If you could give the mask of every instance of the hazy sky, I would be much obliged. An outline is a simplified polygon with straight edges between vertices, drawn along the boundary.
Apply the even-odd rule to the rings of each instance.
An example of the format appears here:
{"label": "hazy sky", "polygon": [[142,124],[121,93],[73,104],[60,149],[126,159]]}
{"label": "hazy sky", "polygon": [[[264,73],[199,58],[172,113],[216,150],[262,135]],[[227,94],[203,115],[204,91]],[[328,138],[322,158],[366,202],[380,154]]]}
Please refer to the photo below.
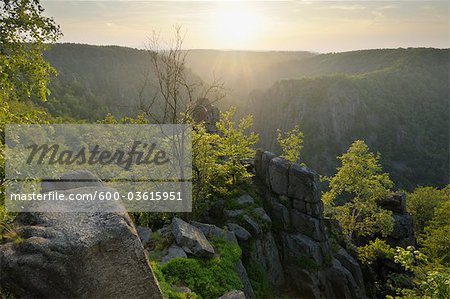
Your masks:
{"label": "hazy sky", "polygon": [[307,1],[137,1],[58,1],[44,0],[43,4],[47,15],[52,16],[61,27],[64,35],[61,41],[105,45],[119,45],[142,48],[153,31],[161,32],[163,39],[171,36],[173,25],[180,24],[186,31],[185,48],[232,49],[273,50],[305,50],[321,52],[334,52],[358,49],[409,47],[449,47],[449,5],[448,1]]}

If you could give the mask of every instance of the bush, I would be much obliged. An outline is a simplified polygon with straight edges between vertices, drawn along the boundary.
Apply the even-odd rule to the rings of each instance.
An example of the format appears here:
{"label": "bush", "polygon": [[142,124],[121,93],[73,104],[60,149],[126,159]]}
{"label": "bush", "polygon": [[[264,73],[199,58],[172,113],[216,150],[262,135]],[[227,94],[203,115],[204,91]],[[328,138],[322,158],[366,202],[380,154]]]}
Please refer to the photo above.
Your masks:
{"label": "bush", "polygon": [[376,260],[385,258],[388,259],[393,259],[395,254],[395,250],[384,241],[377,238],[373,241],[369,242],[369,244],[362,246],[358,248],[358,256],[360,261],[364,264],[369,265],[373,264]]}
{"label": "bush", "polygon": [[242,283],[236,271],[236,263],[240,260],[241,250],[237,244],[231,243],[221,239],[216,239],[212,242],[216,251],[220,256],[207,260],[203,260],[191,258],[177,258],[170,261],[161,267],[161,271],[164,276],[166,282],[171,285],[185,285],[203,298],[217,298],[229,291],[235,289],[242,289]]}

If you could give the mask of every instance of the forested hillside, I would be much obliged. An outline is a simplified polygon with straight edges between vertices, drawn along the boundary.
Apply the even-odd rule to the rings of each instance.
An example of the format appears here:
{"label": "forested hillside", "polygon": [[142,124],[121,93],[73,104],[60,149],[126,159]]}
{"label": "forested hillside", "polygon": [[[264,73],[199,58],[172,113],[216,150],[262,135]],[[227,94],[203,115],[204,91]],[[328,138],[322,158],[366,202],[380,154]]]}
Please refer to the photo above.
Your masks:
{"label": "forested hillside", "polygon": [[[231,104],[238,106],[238,115],[253,114],[257,131],[261,134],[261,146],[277,151],[275,136],[276,129],[288,130],[299,124],[305,135],[305,147],[302,154],[302,161],[324,174],[331,174],[337,163],[336,156],[342,154],[355,139],[364,139],[375,150],[382,154],[383,164],[400,186],[408,189],[416,185],[441,185],[448,182],[448,76],[449,50],[416,48],[412,49],[393,49],[367,50],[319,55],[306,52],[262,52],[195,50],[189,51],[186,63],[198,80],[210,81],[214,75],[224,81],[229,96],[217,105],[225,109]],[[72,44],[55,44],[44,56],[60,74],[50,85],[51,95],[44,105],[52,114],[91,120],[101,119],[109,112],[117,116],[133,115],[137,112],[139,99],[151,100],[157,88],[148,52],[141,50],[112,46],[106,47]]]}
{"label": "forested hillside", "polygon": [[287,131],[298,123],[305,135],[302,160],[309,166],[325,174],[330,174],[337,165],[337,157],[356,139],[363,139],[375,150],[382,154],[384,168],[389,172],[400,187],[410,188],[416,185],[439,184],[448,184],[449,117],[448,112],[449,91],[448,86],[448,75],[449,51],[432,49],[410,49],[406,50],[377,50],[321,55],[305,60],[301,64],[289,66],[290,74],[304,78],[280,81],[266,91],[259,91],[252,94],[247,111],[254,114],[256,130],[261,134],[262,143],[264,147],[277,150],[275,137],[277,127]]}
{"label": "forested hillside", "polygon": [[[92,120],[102,119],[108,112],[120,116],[126,116],[135,114],[137,110],[139,95],[142,89],[142,96],[149,99],[152,95],[152,84],[154,77],[151,68],[148,52],[129,48],[113,46],[95,46],[76,44],[58,44],[52,46],[50,50],[45,52],[45,58],[58,71],[58,76],[52,80],[50,87],[51,92],[48,101],[44,104],[52,114]],[[146,77],[149,81],[146,85]]]}

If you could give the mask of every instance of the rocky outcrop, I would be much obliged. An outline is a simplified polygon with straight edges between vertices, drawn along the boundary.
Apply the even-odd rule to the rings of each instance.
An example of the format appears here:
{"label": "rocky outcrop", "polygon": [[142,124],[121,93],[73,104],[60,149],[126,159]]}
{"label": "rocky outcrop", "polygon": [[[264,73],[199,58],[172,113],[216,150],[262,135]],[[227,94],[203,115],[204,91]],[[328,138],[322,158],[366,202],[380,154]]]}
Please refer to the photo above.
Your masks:
{"label": "rocky outcrop", "polygon": [[[342,248],[335,252],[331,248],[327,235],[323,217],[323,204],[320,197],[319,178],[316,173],[306,168],[289,162],[271,153],[258,150],[255,157],[254,164],[256,179],[268,215],[272,222],[272,228],[276,231],[275,238],[270,232],[253,242],[257,245],[264,240],[264,249],[257,248],[262,246],[254,245],[252,255],[265,252],[262,257],[255,257],[261,264],[266,266],[267,273],[272,276],[271,283],[275,285],[286,285],[296,288],[299,296],[310,298],[365,298],[364,282],[359,263]],[[266,264],[280,265],[276,267],[270,267]]]}
{"label": "rocky outcrop", "polygon": [[412,216],[407,212],[406,207],[406,197],[404,193],[396,193],[389,197],[384,199],[377,204],[384,209],[392,211],[392,215],[394,220],[394,225],[393,232],[386,238],[386,242],[390,245],[394,247],[399,246],[405,248],[408,246],[412,246],[416,245],[413,222]]}
{"label": "rocky outcrop", "polygon": [[171,228],[173,234],[176,241],[178,245],[182,247],[184,251],[198,257],[213,257],[215,253],[214,249],[208,241],[202,231],[179,218],[175,217],[172,221]]}
{"label": "rocky outcrop", "polygon": [[[218,255],[211,244],[214,239],[221,239],[238,245],[238,240],[235,234],[232,230],[222,229],[212,224],[203,223],[195,221],[187,222],[179,218],[174,217],[171,224],[156,231],[169,242],[168,247],[165,251],[165,255],[161,258],[160,263],[164,264],[175,258],[199,258],[204,259],[218,257]],[[240,259],[235,266],[235,270],[241,280],[243,288],[237,294],[230,292],[227,296],[242,294],[243,298],[256,298],[246,270]],[[239,230],[246,230],[240,227]],[[228,298],[236,298],[234,297],[225,297]]]}
{"label": "rocky outcrop", "polygon": [[13,224],[18,234],[24,241],[10,242],[0,245],[0,287],[8,290],[18,297],[48,298],[162,298],[161,291],[150,267],[143,246],[127,213],[123,212],[111,213],[94,212],[90,213],[23,213],[18,216]]}

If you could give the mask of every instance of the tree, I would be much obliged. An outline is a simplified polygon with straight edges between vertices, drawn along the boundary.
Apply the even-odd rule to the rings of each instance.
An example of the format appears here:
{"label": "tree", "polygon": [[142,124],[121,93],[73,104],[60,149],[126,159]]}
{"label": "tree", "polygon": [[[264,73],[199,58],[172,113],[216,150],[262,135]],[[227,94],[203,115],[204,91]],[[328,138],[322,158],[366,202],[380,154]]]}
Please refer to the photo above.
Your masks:
{"label": "tree", "polygon": [[284,133],[279,129],[277,131],[277,141],[281,148],[283,152],[282,157],[289,161],[296,164],[299,160],[300,153],[303,146],[303,142],[304,134],[300,130],[299,125],[296,125],[293,129],[289,131]]}
{"label": "tree", "polygon": [[253,157],[256,151],[251,147],[256,144],[259,139],[258,135],[252,132],[247,136],[246,131],[253,125],[253,119],[251,115],[249,115],[241,119],[236,123],[232,120],[237,108],[233,107],[228,111],[221,113],[221,118],[216,125],[220,136],[217,146],[217,152],[222,161],[221,164],[223,170],[222,172],[225,178],[225,182],[234,185],[239,183],[251,176],[242,162]]}
{"label": "tree", "polygon": [[187,69],[186,64],[186,59],[189,52],[183,49],[184,35],[181,26],[175,26],[175,36],[173,41],[167,42],[162,41],[157,31],[153,33],[147,45],[147,53],[148,51],[153,73],[156,78],[156,85],[154,89],[157,91],[150,100],[143,98],[143,92],[147,84],[151,84],[148,74],[147,75],[139,97],[139,110],[143,111],[149,118],[158,123],[187,123],[191,117],[192,113],[196,106],[197,99],[213,97],[210,102],[212,103],[221,99],[224,97],[223,88],[223,84],[215,78],[211,84],[206,84],[200,80]]}
{"label": "tree", "polygon": [[2,101],[11,100],[23,100],[36,98],[45,101],[47,97],[49,78],[51,74],[55,74],[55,70],[43,59],[42,52],[47,46],[46,43],[50,43],[56,41],[61,35],[58,25],[54,23],[53,19],[43,16],[44,9],[40,4],[38,0],[3,0],[0,4],[0,97]]}
{"label": "tree", "polygon": [[447,200],[441,205],[436,209],[435,214],[433,218],[425,228],[424,233],[421,238],[420,242],[423,247],[423,251],[435,262],[447,265],[450,268],[450,200]]}
{"label": "tree", "polygon": [[429,186],[419,187],[414,190],[414,192],[407,194],[407,207],[408,211],[414,219],[414,223],[415,229],[418,234],[423,233],[424,229],[433,218],[435,214],[435,210],[447,201],[450,201],[450,185],[443,189],[439,189]]}
{"label": "tree", "polygon": [[329,213],[333,214],[340,223],[344,232],[350,241],[355,238],[370,236],[379,233],[386,235],[392,231],[393,227],[393,219],[390,211],[384,210],[377,206],[378,201],[390,195],[393,184],[387,173],[382,173],[382,168],[379,162],[380,158],[379,154],[376,155],[369,151],[368,147],[362,140],[357,140],[350,147],[346,153],[339,157],[342,164],[337,170],[336,175],[328,179],[330,190],[323,195],[323,199]]}
{"label": "tree", "polygon": [[45,101],[47,94],[47,86],[50,74],[56,71],[42,58],[42,50],[46,47],[45,43],[56,41],[61,34],[58,27],[52,19],[43,16],[43,9],[38,0],[2,0],[0,4],[0,133],[0,225],[13,220],[13,216],[6,214],[4,210],[5,180],[5,161],[4,152],[5,146],[4,133],[5,123],[47,123],[56,121],[49,114],[29,103],[19,102],[19,100],[28,100],[34,98]]}

